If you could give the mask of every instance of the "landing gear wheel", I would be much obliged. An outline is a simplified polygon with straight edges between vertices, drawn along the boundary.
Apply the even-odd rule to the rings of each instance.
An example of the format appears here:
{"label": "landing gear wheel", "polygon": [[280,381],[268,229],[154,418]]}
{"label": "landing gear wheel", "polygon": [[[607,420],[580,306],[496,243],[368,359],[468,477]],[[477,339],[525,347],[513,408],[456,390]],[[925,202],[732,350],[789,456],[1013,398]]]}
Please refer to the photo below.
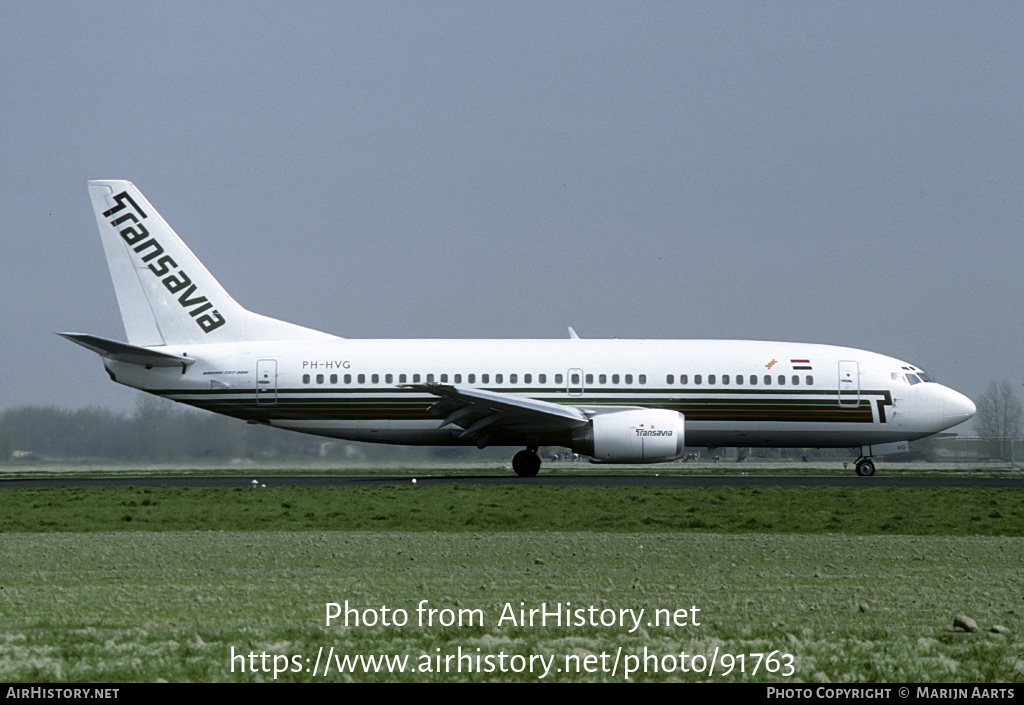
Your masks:
{"label": "landing gear wheel", "polygon": [[523,477],[533,477],[537,475],[541,465],[541,461],[536,452],[526,449],[515,454],[512,460],[513,469],[518,476]]}
{"label": "landing gear wheel", "polygon": [[875,467],[872,461],[868,459],[857,461],[856,466],[856,472],[858,476],[867,477],[874,475],[875,471]]}

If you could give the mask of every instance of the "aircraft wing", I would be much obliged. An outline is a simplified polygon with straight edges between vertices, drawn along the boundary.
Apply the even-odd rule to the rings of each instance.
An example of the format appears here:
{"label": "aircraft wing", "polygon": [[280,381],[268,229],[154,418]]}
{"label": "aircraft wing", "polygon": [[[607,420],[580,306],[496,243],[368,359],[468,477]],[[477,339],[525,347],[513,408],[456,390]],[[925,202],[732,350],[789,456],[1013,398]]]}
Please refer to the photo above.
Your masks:
{"label": "aircraft wing", "polygon": [[104,357],[112,360],[140,365],[147,367],[171,367],[188,366],[194,363],[195,359],[136,346],[91,335],[71,333],[59,333],[57,334]]}
{"label": "aircraft wing", "polygon": [[438,384],[402,385],[416,391],[426,392],[441,398],[428,409],[431,413],[443,419],[439,429],[452,424],[463,429],[459,437],[473,439],[485,443],[490,432],[499,428],[524,433],[545,433],[570,430],[585,425],[589,422],[589,417],[576,407],[557,404],[521,396],[477,389]]}

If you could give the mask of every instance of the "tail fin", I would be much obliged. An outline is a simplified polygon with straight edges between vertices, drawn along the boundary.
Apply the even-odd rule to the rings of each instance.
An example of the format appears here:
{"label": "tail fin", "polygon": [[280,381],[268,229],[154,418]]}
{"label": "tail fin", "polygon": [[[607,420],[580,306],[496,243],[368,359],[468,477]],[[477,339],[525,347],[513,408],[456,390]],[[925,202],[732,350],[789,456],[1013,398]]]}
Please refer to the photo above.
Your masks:
{"label": "tail fin", "polygon": [[139,346],[291,339],[333,339],[331,335],[249,312],[234,301],[131,182],[111,181],[89,181],[90,195],[129,343]]}

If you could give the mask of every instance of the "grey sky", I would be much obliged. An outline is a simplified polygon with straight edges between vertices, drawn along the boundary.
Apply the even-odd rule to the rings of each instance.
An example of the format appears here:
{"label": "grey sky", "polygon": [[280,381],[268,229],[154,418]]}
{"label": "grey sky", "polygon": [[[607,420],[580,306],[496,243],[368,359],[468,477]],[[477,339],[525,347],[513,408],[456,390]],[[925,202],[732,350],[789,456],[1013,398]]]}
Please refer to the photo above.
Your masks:
{"label": "grey sky", "polygon": [[1024,212],[1024,4],[1014,3],[340,3],[31,2],[6,4],[0,26],[3,264],[0,286],[5,363],[0,382],[0,409],[25,403],[130,408],[137,393],[110,382],[96,357],[52,334],[60,330],[124,338],[85,184],[89,178],[123,178],[134,182],[238,301],[249,309],[347,337],[564,337],[570,324],[584,337],[778,339],[851,345],[907,359],[958,390],[976,397],[992,378],[1024,384],[1024,313],[1020,304]]}

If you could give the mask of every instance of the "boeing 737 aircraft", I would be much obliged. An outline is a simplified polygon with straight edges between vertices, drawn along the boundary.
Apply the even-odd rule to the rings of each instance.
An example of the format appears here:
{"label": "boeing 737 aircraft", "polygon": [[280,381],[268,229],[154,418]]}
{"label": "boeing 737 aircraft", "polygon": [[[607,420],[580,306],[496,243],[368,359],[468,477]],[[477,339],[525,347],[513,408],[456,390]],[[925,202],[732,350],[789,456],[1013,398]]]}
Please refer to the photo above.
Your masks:
{"label": "boeing 737 aircraft", "polygon": [[853,348],[781,342],[706,340],[583,340],[572,333],[563,340],[349,340],[252,313],[233,300],[131,182],[89,181],[89,190],[127,336],[127,343],[72,332],[60,335],[99,354],[111,380],[183,403],[252,422],[333,438],[382,443],[428,445],[522,446],[512,463],[520,476],[535,476],[540,468],[539,445],[564,446],[599,463],[658,463],[682,458],[685,444],[708,447],[859,447],[856,472],[864,477],[875,473],[872,457],[907,450],[909,442],[965,422],[976,411],[967,397],[932,381],[921,369],[897,359]]}

